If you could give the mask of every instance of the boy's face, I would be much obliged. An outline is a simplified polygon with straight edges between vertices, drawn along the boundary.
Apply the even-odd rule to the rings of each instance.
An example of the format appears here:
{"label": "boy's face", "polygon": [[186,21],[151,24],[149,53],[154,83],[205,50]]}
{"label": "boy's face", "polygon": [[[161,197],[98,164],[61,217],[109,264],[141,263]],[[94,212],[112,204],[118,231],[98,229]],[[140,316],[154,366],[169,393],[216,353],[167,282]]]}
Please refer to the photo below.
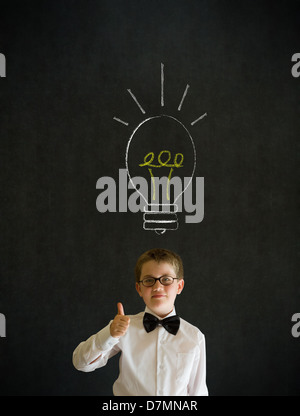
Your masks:
{"label": "boy's face", "polygon": [[[166,286],[163,285],[157,280],[152,287],[146,287],[141,283],[136,283],[136,290],[143,299],[147,307],[153,311],[157,315],[163,318],[169,314],[173,310],[176,297],[183,290],[184,284],[184,279],[176,280],[170,285]],[[158,262],[152,260],[145,263],[142,267],[140,281],[147,277],[153,277],[158,278],[164,276],[169,276],[175,278],[177,278],[175,271],[172,265],[166,262]]]}

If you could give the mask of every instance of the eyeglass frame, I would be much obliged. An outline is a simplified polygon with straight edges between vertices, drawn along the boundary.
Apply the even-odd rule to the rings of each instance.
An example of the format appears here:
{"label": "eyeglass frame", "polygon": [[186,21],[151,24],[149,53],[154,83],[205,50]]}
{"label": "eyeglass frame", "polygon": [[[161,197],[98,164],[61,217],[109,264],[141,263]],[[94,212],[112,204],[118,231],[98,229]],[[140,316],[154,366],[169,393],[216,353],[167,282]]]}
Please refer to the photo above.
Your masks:
{"label": "eyeglass frame", "polygon": [[[167,275],[163,275],[162,277],[156,278],[152,276],[146,277],[142,280],[141,280],[137,283],[142,283],[144,287],[152,287],[157,283],[155,282],[159,281],[161,285],[166,286],[171,286],[174,282],[174,280],[180,280],[179,278],[175,278],[172,276]],[[165,278],[163,277],[167,277],[173,279],[172,283],[168,284],[167,285],[162,283],[160,279]],[[148,286],[147,286],[142,282],[147,279],[154,279],[154,283],[152,285]]]}

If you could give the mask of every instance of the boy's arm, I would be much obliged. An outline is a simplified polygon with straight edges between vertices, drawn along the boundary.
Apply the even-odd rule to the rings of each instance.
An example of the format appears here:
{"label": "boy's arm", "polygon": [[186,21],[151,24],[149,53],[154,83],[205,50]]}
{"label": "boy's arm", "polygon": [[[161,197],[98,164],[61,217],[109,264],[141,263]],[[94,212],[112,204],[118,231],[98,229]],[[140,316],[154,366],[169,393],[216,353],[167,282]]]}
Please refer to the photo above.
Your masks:
{"label": "boy's arm", "polygon": [[208,391],[206,383],[206,352],[205,339],[204,335],[200,332],[199,341],[199,354],[197,357],[193,367],[193,371],[191,377],[188,389],[188,396],[208,396]]}
{"label": "boy's arm", "polygon": [[92,336],[85,341],[80,343],[74,351],[73,354],[73,364],[76,369],[80,371],[88,372],[93,371],[97,368],[105,366],[109,358],[113,356],[118,353],[119,349],[117,345],[120,339],[115,338],[110,335],[110,324],[108,325],[96,334]]}
{"label": "boy's arm", "polygon": [[73,364],[75,368],[81,371],[88,372],[92,371],[105,365],[109,359],[120,351],[120,349],[117,345],[120,337],[124,336],[128,329],[130,322],[130,318],[125,315],[123,305],[118,302],[117,309],[118,307],[118,312],[113,321],[107,326],[84,342],[80,343],[73,353]]}

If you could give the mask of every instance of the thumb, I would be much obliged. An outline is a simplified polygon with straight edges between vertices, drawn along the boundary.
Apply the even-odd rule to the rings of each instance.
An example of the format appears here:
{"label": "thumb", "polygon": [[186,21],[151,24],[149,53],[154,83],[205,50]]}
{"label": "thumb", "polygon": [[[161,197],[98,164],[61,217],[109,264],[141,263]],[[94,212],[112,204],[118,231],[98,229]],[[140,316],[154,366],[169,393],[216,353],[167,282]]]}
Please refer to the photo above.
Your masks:
{"label": "thumb", "polygon": [[125,315],[124,310],[122,303],[119,302],[117,305],[118,310],[118,314],[121,315],[125,316],[123,315]]}

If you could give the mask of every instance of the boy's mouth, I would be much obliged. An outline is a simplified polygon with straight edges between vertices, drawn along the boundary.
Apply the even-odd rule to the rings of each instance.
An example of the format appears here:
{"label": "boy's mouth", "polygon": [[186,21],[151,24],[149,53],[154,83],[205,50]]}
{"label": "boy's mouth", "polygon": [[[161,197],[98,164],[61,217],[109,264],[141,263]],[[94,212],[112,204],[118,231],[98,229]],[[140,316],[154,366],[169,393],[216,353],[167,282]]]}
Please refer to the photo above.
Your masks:
{"label": "boy's mouth", "polygon": [[161,298],[166,296],[167,295],[159,294],[155,294],[157,295],[152,295],[152,298]]}

